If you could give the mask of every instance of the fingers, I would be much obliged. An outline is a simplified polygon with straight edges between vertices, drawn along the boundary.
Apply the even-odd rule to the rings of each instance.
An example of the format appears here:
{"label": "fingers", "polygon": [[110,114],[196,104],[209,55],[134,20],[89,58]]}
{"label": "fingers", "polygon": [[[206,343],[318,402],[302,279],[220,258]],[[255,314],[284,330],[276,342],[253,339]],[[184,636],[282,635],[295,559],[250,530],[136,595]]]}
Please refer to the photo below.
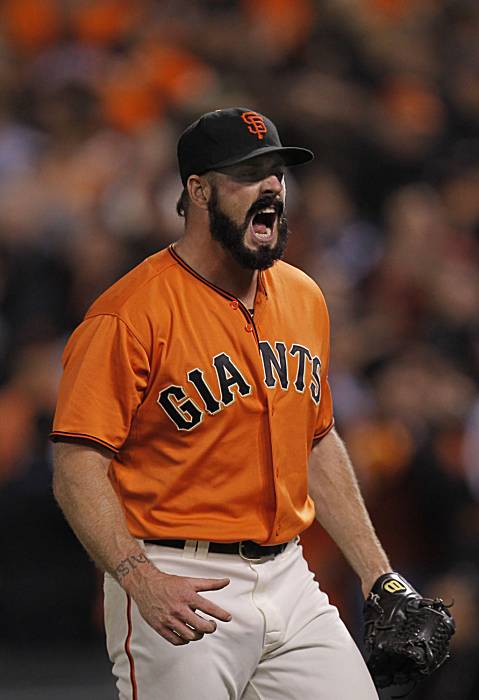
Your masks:
{"label": "fingers", "polygon": [[[178,614],[170,619],[166,626],[162,625],[158,630],[162,636],[176,646],[183,645],[193,641],[201,640],[205,634],[210,634],[215,632],[217,628],[217,623],[213,620],[207,620],[193,610],[189,609],[180,618]],[[232,616],[226,611],[198,596],[199,605],[195,608],[224,621],[230,621]]]}
{"label": "fingers", "polygon": [[191,578],[190,580],[193,584],[196,591],[219,590],[227,586],[230,582],[230,578],[217,579]]}
{"label": "fingers", "polygon": [[203,634],[210,634],[216,631],[217,625],[214,620],[205,620],[202,616],[198,615],[193,611],[191,611],[190,614],[185,615],[184,622],[189,626],[195,629],[199,632]]}
{"label": "fingers", "polygon": [[196,629],[190,626],[179,621],[178,620],[175,624],[173,631],[175,633],[183,640],[187,642],[193,641],[197,641],[203,638],[204,634]]}
{"label": "fingers", "polygon": [[189,641],[184,639],[180,636],[173,630],[163,626],[162,626],[157,630],[162,637],[173,645],[176,646],[180,646],[185,645],[189,643]]}
{"label": "fingers", "polygon": [[232,620],[232,615],[227,611],[217,605],[206,599],[201,596],[197,595],[194,605],[196,609],[200,611],[221,621],[228,622]]}
{"label": "fingers", "polygon": [[202,639],[205,634],[210,634],[216,631],[217,626],[214,620],[206,620],[201,616],[196,614],[194,610],[187,608],[184,612],[175,614],[170,616],[169,620],[157,628],[157,631],[168,641],[177,646],[186,644],[192,641],[198,641]]}
{"label": "fingers", "polygon": [[[231,614],[227,611],[199,595],[197,595],[194,604],[195,608],[224,622],[229,622],[232,618]],[[200,591],[219,590],[225,587],[230,583],[230,579],[226,578],[220,579],[214,579],[192,578],[191,580],[196,591]]]}
{"label": "fingers", "polygon": [[214,603],[198,594],[197,591],[206,591],[222,589],[229,584],[229,578],[217,579],[205,579],[184,577],[167,574],[157,571],[153,577],[152,586],[141,588],[135,599],[141,615],[163,638],[175,646],[183,645],[193,641],[201,640],[205,634],[210,634],[216,631],[217,627],[216,621],[212,619],[205,619],[198,611],[218,620],[227,622],[232,619],[231,614]]}
{"label": "fingers", "polygon": [[162,636],[176,646],[184,645],[192,641],[197,641],[202,639],[205,634],[214,632],[216,629],[216,622],[205,620],[201,617],[191,613],[190,619],[184,622],[177,620],[170,627],[162,625],[158,630]]}

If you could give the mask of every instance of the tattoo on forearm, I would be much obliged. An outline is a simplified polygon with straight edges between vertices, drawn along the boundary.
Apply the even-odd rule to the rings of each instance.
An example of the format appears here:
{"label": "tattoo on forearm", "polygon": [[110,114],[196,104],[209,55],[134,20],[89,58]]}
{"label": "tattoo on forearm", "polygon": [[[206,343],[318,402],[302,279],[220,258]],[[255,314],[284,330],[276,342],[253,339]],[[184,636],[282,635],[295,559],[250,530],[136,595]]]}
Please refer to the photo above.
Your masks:
{"label": "tattoo on forearm", "polygon": [[140,554],[130,556],[119,563],[115,570],[118,579],[120,580],[123,578],[140,565],[149,563],[148,559],[144,553],[138,553]]}

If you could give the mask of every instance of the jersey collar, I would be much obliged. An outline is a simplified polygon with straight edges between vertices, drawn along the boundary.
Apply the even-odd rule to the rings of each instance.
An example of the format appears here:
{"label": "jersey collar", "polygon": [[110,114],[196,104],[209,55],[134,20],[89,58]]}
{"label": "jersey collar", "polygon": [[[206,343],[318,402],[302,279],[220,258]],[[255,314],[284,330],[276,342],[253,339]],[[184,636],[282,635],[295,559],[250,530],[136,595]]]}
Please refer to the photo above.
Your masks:
{"label": "jersey collar", "polygon": [[[173,243],[168,246],[168,251],[179,265],[198,280],[215,291],[222,296],[231,300],[238,300],[235,296],[218,286],[208,280],[191,267],[176,251]],[[267,297],[267,293],[263,271],[260,270],[258,275],[257,292],[262,294]]]}

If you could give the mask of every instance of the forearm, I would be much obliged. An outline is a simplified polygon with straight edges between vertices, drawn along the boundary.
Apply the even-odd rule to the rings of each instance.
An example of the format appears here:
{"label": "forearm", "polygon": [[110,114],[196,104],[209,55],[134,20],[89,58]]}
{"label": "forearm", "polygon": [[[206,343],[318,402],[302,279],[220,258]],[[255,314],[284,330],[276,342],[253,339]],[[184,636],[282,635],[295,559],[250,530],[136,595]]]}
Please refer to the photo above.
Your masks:
{"label": "forearm", "polygon": [[205,633],[213,633],[216,629],[216,623],[197,614],[196,610],[225,622],[231,619],[231,614],[198,594],[198,591],[218,590],[228,585],[229,579],[197,579],[166,574],[153,565],[137,542],[129,533],[122,508],[108,477],[109,455],[105,452],[79,444],[57,443],[54,448],[54,494],[68,521],[78,538],[97,565],[114,576],[135,601],[140,613],[149,625],[173,645],[177,646],[201,639]]}
{"label": "forearm", "polygon": [[309,463],[309,490],[315,504],[317,519],[336,543],[361,580],[363,592],[366,597],[374,582],[381,574],[391,571],[391,566],[375,532],[361,495],[354,471],[343,443],[334,430],[313,448]]}
{"label": "forearm", "polygon": [[79,540],[98,567],[112,575],[127,589],[132,580],[137,578],[142,569],[151,565],[139,544],[129,533],[122,508],[107,475],[109,458],[94,449],[89,449],[82,445],[68,444],[56,444],[54,454],[54,468],[53,489],[55,497],[66,518]]}

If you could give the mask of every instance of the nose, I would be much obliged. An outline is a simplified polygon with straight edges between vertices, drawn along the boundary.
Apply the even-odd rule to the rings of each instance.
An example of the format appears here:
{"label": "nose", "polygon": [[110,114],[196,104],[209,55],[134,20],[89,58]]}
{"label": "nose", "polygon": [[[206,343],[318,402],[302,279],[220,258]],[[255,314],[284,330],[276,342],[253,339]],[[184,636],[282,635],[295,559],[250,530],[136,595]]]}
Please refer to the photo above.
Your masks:
{"label": "nose", "polygon": [[264,178],[261,182],[261,194],[271,194],[278,195],[282,192],[283,188],[283,182],[276,174],[272,174]]}

